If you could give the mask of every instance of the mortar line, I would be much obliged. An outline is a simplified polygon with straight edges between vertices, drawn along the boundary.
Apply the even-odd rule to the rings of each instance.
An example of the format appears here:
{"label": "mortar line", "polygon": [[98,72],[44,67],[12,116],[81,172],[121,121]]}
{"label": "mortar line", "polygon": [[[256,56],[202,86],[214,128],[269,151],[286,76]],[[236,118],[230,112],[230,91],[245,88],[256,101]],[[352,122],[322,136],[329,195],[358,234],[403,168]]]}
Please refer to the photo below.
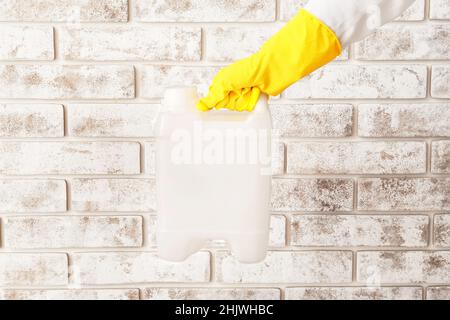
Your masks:
{"label": "mortar line", "polygon": [[430,4],[430,0],[425,0],[425,21],[427,22],[434,21],[430,19],[430,13],[431,9],[430,11],[431,6]]}
{"label": "mortar line", "polygon": [[357,254],[358,250],[353,250],[352,253],[352,283],[358,284],[357,275]]}
{"label": "mortar line", "polygon": [[[220,61],[208,60],[185,61],[179,60],[157,60],[135,59],[126,59],[108,60],[97,58],[99,59],[91,59],[87,60],[83,59],[76,59],[64,60],[60,59],[46,60],[0,60],[0,65],[8,65],[12,64],[20,66],[25,65],[55,66],[55,61],[60,61],[65,66],[109,66],[113,65],[126,66],[130,66],[134,65],[141,66],[153,65],[158,66],[174,66],[197,67],[221,67],[226,66],[233,62],[233,60]],[[438,65],[440,64],[447,65],[450,60],[444,59],[423,60],[419,59],[403,60],[360,60],[350,59],[346,60],[334,61],[322,68],[336,66],[344,67],[359,66],[364,67],[379,66],[408,67]],[[55,37],[58,33],[55,28]],[[392,99],[396,98],[388,98]]]}
{"label": "mortar line", "polygon": [[[131,17],[129,11],[129,14],[126,21],[77,21],[77,23],[83,26],[96,27],[101,27],[110,28],[115,26],[120,27],[126,26],[147,27],[197,27],[203,25],[210,27],[253,27],[269,25],[278,25],[282,26],[288,22],[287,20],[276,20],[270,19],[255,21],[211,21],[206,20],[200,21],[178,21],[174,20],[158,21],[144,21],[136,20],[136,17],[133,15],[134,11],[133,5],[131,5]],[[71,25],[72,21],[58,21],[49,19],[51,20],[31,21],[22,21],[18,20],[4,21],[0,21],[0,26],[46,26],[50,25],[61,26]],[[442,24],[446,25],[450,24],[450,19],[444,19],[440,20],[434,19],[426,19],[427,17],[423,20],[395,20],[388,23],[388,25],[393,26],[412,25],[416,26],[425,25],[437,25]]]}
{"label": "mortar line", "polygon": [[127,18],[127,22],[132,24],[134,20],[134,0],[128,0],[127,3],[128,14]]}
{"label": "mortar line", "polygon": [[278,22],[284,22],[281,19],[281,4],[280,0],[276,0],[275,5],[275,21]]}
{"label": "mortar line", "polygon": [[[440,174],[442,173],[430,174],[411,174],[400,173],[396,174],[325,174],[321,175],[315,174],[293,174],[278,176],[279,175],[272,176],[272,180],[282,181],[285,180],[313,180],[320,179],[324,180],[328,179],[333,180],[340,179],[344,180],[365,179],[424,179],[437,178],[446,179],[450,178],[450,173]],[[58,180],[71,179],[123,179],[123,180],[130,179],[147,179],[154,180],[156,175],[150,174],[137,173],[127,174],[109,174],[89,173],[77,174],[55,173],[45,173],[43,174],[0,174],[0,179],[9,180],[27,180],[31,178],[42,179],[54,179]],[[320,210],[313,210],[312,212],[320,212]],[[344,212],[353,211],[351,210],[345,210]],[[433,211],[428,209],[427,209],[424,211]],[[436,211],[440,209],[432,209]],[[404,210],[397,210],[403,212]]]}
{"label": "mortar line", "polygon": [[[450,249],[444,247],[436,249],[437,248],[419,247],[361,247],[349,246],[345,247],[341,246],[315,247],[285,246],[287,247],[270,247],[268,251],[270,253],[313,253],[322,252],[332,253],[341,252],[354,253],[356,254],[360,252],[395,252],[399,253],[414,252],[423,252],[427,253],[442,252],[450,252]],[[21,248],[4,247],[4,252],[11,253],[65,253],[69,254],[82,253],[95,253],[99,254],[114,253],[157,253],[157,246],[150,246],[147,248],[141,247],[82,247],[42,248],[38,247],[34,248]],[[209,246],[201,249],[199,252],[207,252],[216,254],[220,252],[232,253],[225,244],[223,247],[215,246]],[[210,282],[220,283],[216,281],[212,281]]]}
{"label": "mortar line", "polygon": [[435,238],[435,231],[434,233],[435,227],[436,213],[430,213],[430,217],[429,236],[429,243],[430,249],[434,249],[436,247]]}

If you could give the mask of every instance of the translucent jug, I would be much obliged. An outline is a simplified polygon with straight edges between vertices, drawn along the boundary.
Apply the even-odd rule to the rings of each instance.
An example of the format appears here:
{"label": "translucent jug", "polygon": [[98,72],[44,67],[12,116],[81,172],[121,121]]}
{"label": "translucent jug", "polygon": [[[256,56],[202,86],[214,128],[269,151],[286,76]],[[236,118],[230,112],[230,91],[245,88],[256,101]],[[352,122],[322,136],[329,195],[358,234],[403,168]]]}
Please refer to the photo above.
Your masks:
{"label": "translucent jug", "polygon": [[157,123],[156,162],[157,207],[158,214],[157,233],[158,254],[164,259],[172,261],[181,261],[202,248],[211,240],[226,240],[232,252],[240,262],[255,263],[265,259],[269,238],[271,167],[271,119],[266,96],[262,95],[254,111],[240,113],[226,110],[220,111],[200,112],[195,107],[198,97],[196,89],[188,87],[167,88],[164,96],[162,110]]}

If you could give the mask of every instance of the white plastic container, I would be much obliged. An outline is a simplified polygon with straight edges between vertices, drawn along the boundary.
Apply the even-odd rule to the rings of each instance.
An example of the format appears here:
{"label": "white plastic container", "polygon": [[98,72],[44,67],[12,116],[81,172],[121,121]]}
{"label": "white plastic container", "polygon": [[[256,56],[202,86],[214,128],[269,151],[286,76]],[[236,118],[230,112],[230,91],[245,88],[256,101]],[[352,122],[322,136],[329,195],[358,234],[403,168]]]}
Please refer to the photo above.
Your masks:
{"label": "white plastic container", "polygon": [[159,255],[166,260],[181,261],[204,247],[208,240],[226,240],[232,252],[240,262],[255,263],[265,259],[269,236],[269,221],[271,145],[271,119],[266,96],[262,95],[254,111],[239,113],[226,110],[220,111],[200,112],[194,107],[198,99],[196,88],[177,87],[166,90],[157,127],[156,158],[157,206],[158,216],[157,240]]}

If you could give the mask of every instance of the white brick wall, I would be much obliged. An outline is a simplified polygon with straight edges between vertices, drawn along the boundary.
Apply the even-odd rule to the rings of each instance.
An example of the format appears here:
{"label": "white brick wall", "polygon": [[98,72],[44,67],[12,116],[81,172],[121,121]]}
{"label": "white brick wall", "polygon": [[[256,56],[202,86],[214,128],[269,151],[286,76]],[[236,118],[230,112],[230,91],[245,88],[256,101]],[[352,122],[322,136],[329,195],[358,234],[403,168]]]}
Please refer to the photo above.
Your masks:
{"label": "white brick wall", "polygon": [[292,86],[270,104],[274,126],[281,139],[274,155],[270,251],[264,263],[244,266],[231,256],[222,241],[212,241],[206,248],[179,265],[163,261],[155,255],[156,206],[155,202],[154,125],[165,86],[195,84],[204,92],[218,69],[225,64],[252,53],[309,0],[181,0],[177,1],[157,0],[0,0],[0,299],[404,299],[450,299],[450,2],[446,0],[419,0],[397,20],[344,52],[336,61]]}

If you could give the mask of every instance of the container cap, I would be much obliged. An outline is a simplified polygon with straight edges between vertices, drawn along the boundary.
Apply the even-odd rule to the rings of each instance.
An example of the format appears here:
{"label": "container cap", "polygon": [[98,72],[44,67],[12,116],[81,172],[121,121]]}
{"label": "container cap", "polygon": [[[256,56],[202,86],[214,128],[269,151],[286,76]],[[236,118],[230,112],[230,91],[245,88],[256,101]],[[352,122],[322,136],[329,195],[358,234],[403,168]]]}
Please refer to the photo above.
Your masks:
{"label": "container cap", "polygon": [[187,87],[180,86],[176,87],[170,87],[165,90],[163,101],[162,100],[165,110],[178,111],[195,111],[195,106],[198,100],[198,95],[196,87],[192,87],[186,86]]}

